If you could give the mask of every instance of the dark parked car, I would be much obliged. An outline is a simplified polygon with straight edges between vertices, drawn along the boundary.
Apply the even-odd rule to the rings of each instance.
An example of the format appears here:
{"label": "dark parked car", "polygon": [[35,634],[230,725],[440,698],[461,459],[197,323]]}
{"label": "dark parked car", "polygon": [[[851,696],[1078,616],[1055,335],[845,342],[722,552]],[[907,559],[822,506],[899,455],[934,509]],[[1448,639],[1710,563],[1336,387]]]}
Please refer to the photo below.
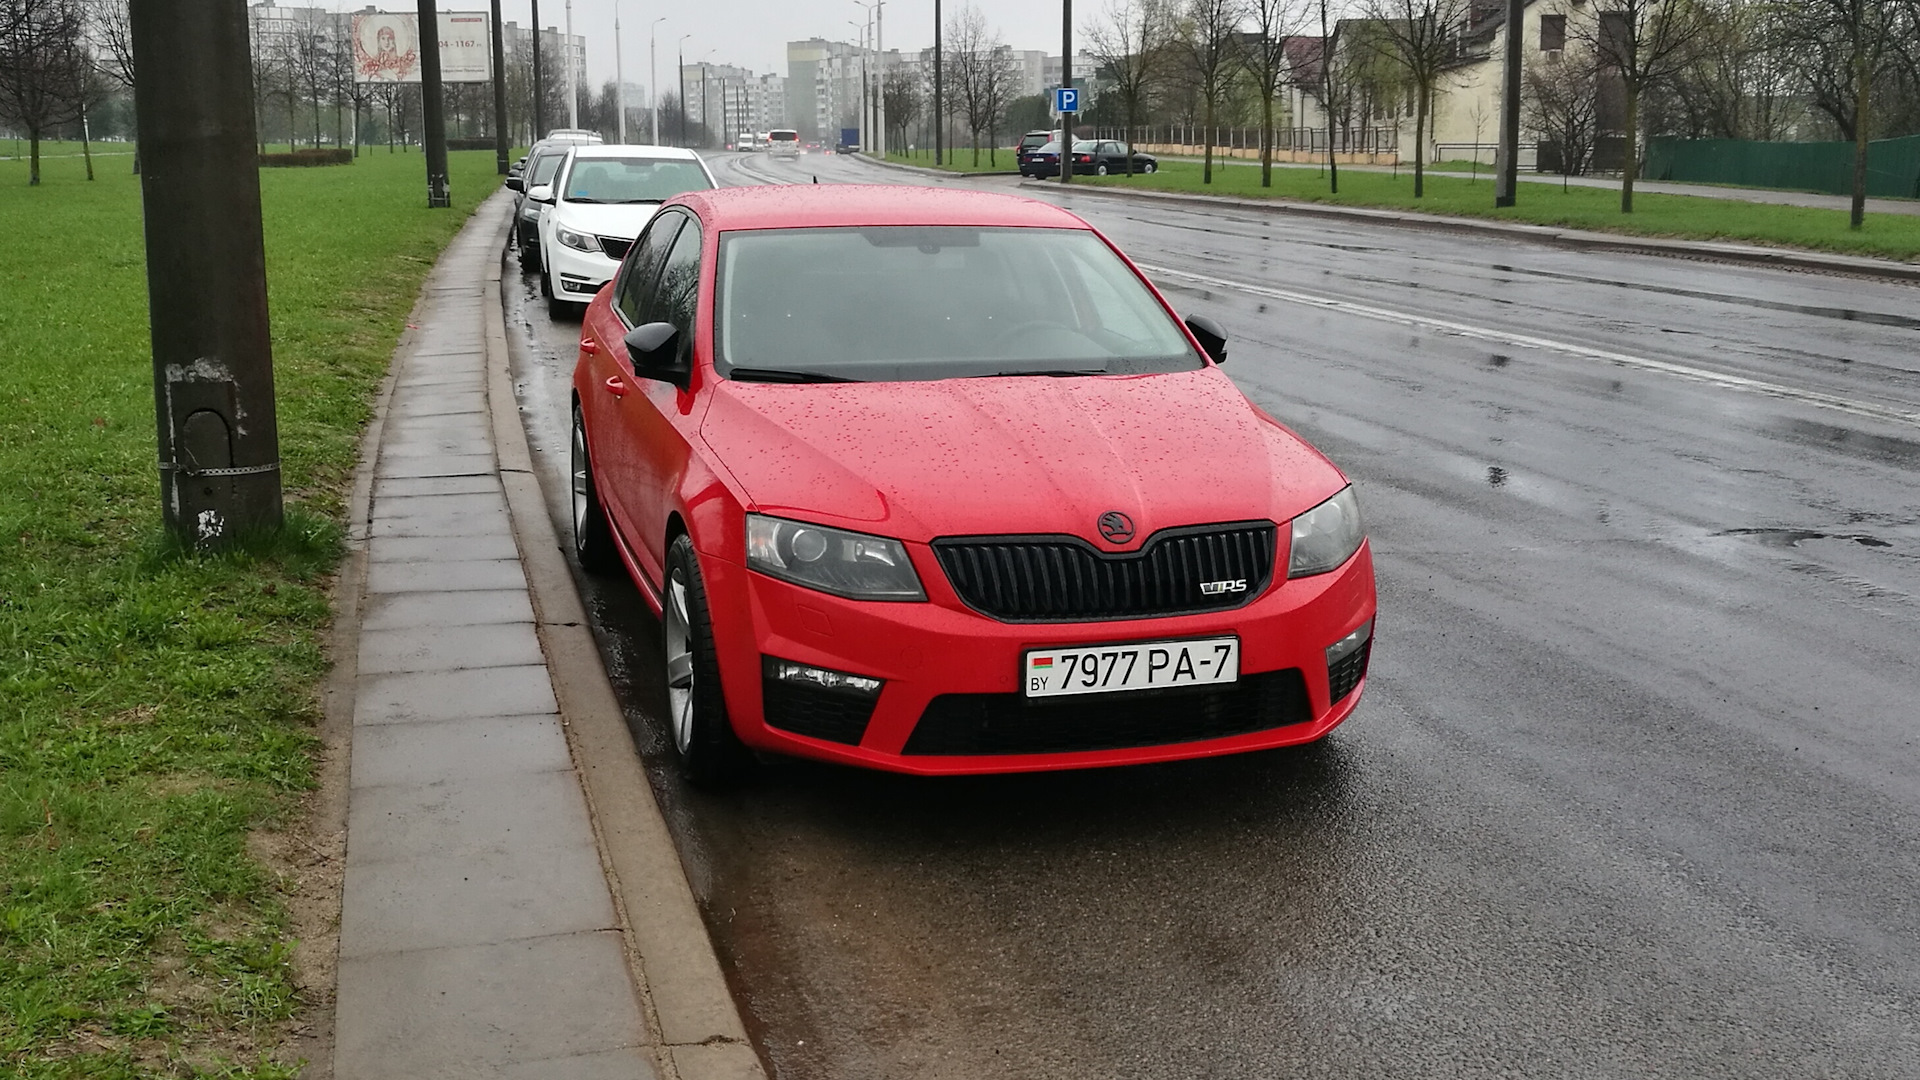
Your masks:
{"label": "dark parked car", "polygon": [[[1074,174],[1104,175],[1127,172],[1127,148],[1125,143],[1113,140],[1081,140],[1074,143]],[[1135,151],[1132,156],[1133,162],[1132,171],[1136,173],[1151,173],[1157,171],[1157,159],[1146,153]]]}
{"label": "dark parked car", "polygon": [[539,212],[544,202],[551,202],[551,197],[539,201],[531,197],[533,189],[549,186],[568,149],[575,144],[570,142],[542,142],[529,151],[525,167],[519,176],[509,176],[508,186],[519,193],[516,201],[514,219],[514,235],[519,247],[521,268],[528,273],[540,270]]}

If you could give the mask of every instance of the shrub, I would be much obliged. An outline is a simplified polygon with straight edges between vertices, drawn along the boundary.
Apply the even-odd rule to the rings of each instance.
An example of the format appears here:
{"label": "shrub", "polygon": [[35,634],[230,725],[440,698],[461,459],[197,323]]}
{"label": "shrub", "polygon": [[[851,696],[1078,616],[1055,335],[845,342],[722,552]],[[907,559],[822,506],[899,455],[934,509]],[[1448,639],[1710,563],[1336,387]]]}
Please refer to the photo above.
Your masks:
{"label": "shrub", "polygon": [[278,153],[260,154],[259,161],[260,167],[304,167],[351,164],[354,156],[352,149],[340,148],[318,148],[293,151],[289,153]]}

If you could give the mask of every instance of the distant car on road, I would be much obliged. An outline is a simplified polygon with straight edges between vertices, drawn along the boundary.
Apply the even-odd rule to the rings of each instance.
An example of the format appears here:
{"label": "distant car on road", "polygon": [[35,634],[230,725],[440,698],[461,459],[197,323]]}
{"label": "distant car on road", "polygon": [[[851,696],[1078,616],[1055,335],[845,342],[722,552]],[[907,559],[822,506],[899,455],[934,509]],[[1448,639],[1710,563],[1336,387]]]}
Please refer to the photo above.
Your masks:
{"label": "distant car on road", "polygon": [[632,243],[663,202],[685,192],[718,186],[698,154],[686,149],[646,145],[578,145],[568,151],[554,177],[551,202],[543,206],[539,223],[543,294],[556,315],[586,303],[610,279]]}
{"label": "distant car on road", "polygon": [[796,158],[799,156],[800,140],[797,131],[792,129],[773,129],[768,132],[766,146],[768,154],[772,157]]}
{"label": "distant car on road", "polygon": [[585,314],[573,385],[571,462],[574,553],[590,571],[628,573],[661,617],[669,734],[683,771],[697,783],[722,779],[754,750],[924,775],[1066,769],[1212,756],[1316,741],[1352,714],[1365,684],[1376,608],[1373,568],[1353,489],[1335,465],[1248,400],[1216,366],[1226,357],[1226,335],[1206,317],[1181,318],[1109,241],[1069,211],[1008,195],[939,188],[807,185],[692,191],[662,208]]}

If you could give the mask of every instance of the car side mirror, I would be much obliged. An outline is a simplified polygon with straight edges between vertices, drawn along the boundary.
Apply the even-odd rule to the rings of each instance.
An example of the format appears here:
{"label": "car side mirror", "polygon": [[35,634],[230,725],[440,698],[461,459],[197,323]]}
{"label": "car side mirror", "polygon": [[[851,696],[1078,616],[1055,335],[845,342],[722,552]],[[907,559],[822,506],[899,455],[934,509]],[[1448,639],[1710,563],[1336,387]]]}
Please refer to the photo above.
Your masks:
{"label": "car side mirror", "polygon": [[515,191],[524,191],[524,182],[519,176],[509,175],[505,181],[505,186],[509,189]]}
{"label": "car side mirror", "polygon": [[1185,321],[1186,326],[1198,341],[1208,356],[1217,364],[1224,363],[1227,355],[1227,336],[1217,322],[1205,316],[1199,315],[1189,315]]}
{"label": "car side mirror", "polygon": [[690,367],[681,362],[680,333],[673,324],[665,322],[652,322],[636,327],[628,332],[623,339],[635,374],[639,377],[671,383],[683,389],[689,388],[690,380]]}
{"label": "car side mirror", "polygon": [[553,201],[553,195],[551,185],[539,184],[525,190],[529,200],[542,203],[549,203]]}

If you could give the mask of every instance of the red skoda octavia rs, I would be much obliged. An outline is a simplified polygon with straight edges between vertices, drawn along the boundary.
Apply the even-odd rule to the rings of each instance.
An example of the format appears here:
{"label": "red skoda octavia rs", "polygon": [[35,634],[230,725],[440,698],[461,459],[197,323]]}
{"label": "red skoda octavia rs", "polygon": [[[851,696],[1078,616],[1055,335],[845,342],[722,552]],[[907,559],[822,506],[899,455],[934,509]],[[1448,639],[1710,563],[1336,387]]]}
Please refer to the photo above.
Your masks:
{"label": "red skoda octavia rs", "polygon": [[1318,740],[1353,712],[1365,681],[1376,604],[1372,563],[1353,490],[1332,463],[1247,400],[1219,368],[1227,343],[1210,319],[1181,320],[1127,259],[1079,217],[1042,203],[994,194],[907,187],[785,186],[690,192],[665,204],[585,314],[574,384],[572,475],[575,554],[590,571],[627,570],[663,621],[672,736],[686,774],[698,782],[721,778],[752,749],[912,773],[1015,771],[1127,764],[1248,751]]}

